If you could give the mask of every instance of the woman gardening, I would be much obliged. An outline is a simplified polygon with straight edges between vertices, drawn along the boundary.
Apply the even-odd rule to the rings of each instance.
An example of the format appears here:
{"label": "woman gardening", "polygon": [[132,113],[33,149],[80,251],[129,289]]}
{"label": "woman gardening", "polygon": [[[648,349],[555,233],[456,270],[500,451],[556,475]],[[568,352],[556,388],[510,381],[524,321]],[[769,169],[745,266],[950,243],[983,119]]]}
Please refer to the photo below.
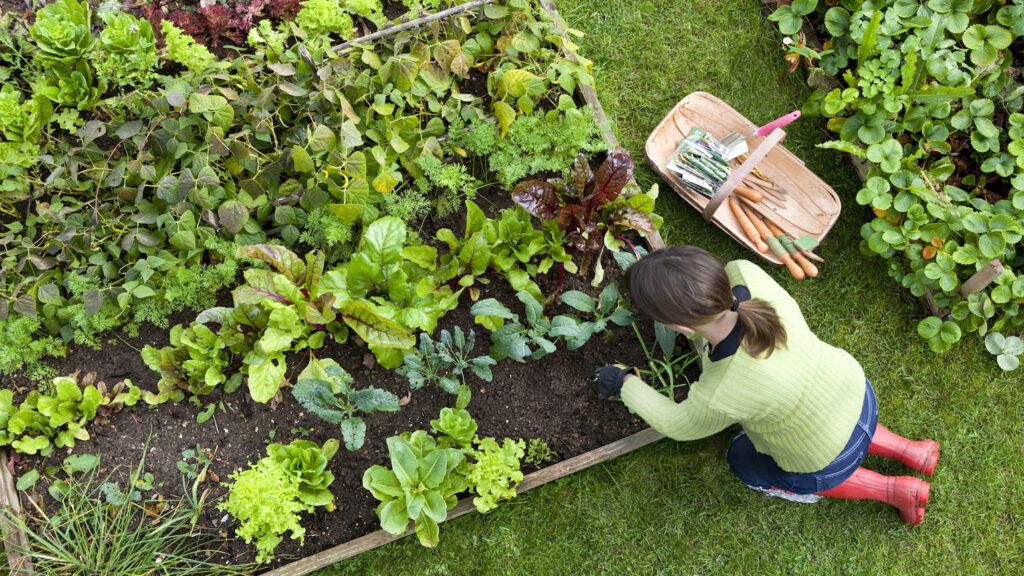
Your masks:
{"label": "woman gardening", "polygon": [[807,325],[795,300],[758,266],[743,260],[727,263],[692,245],[661,249],[641,259],[628,270],[625,280],[635,306],[652,318],[681,333],[706,339],[701,378],[691,386],[688,398],[679,405],[644,383],[633,371],[616,365],[598,369],[596,383],[602,397],[620,396],[625,405],[666,436],[679,441],[707,437],[737,423],[743,428],[728,448],[727,461],[734,474],[749,487],[769,495],[806,503],[816,502],[820,497],[878,500],[897,507],[904,522],[916,525],[923,521],[929,497],[930,483],[911,476],[887,476],[859,467],[868,453],[894,459],[914,470],[930,476],[939,458],[939,444],[932,440],[912,441],[894,434],[877,421],[877,398],[861,366],[849,353],[820,341]]}

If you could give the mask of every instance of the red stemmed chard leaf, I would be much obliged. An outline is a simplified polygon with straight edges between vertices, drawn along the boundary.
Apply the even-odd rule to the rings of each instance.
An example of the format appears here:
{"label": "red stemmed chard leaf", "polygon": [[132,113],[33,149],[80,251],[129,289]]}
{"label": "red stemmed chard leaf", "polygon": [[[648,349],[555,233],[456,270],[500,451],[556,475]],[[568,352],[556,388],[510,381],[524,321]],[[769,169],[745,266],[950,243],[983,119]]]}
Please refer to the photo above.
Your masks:
{"label": "red stemmed chard leaf", "polygon": [[548,182],[537,180],[529,180],[519,184],[513,192],[513,199],[516,204],[522,207],[535,216],[544,220],[554,219],[558,215],[559,201],[556,186]]}
{"label": "red stemmed chard leaf", "polygon": [[633,175],[635,164],[629,153],[622,149],[616,149],[609,152],[605,161],[598,170],[590,184],[590,191],[583,203],[589,215],[596,209],[616,199]]}

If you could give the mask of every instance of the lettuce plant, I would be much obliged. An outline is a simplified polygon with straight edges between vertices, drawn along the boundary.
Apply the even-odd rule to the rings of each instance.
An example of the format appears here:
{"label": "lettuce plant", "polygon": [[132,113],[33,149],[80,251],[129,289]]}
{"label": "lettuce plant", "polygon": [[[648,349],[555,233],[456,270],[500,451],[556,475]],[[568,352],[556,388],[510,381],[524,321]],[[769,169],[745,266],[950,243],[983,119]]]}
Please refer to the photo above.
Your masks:
{"label": "lettuce plant", "polygon": [[17,452],[47,456],[56,448],[73,448],[77,440],[84,441],[91,438],[86,426],[99,416],[104,416],[124,406],[132,406],[140,399],[141,391],[128,380],[110,389],[102,383],[80,383],[76,375],[69,377],[54,378],[52,385],[53,395],[32,390],[20,405],[14,406],[12,390],[0,390],[0,447],[9,445]]}
{"label": "lettuce plant", "polygon": [[297,440],[288,445],[274,444],[267,447],[268,455],[246,470],[232,474],[228,484],[228,498],[217,507],[233,516],[241,523],[235,533],[249,543],[254,543],[257,550],[257,562],[264,563],[273,559],[273,552],[283,539],[283,535],[288,533],[292,539],[304,540],[305,531],[300,522],[302,512],[313,512],[316,507],[324,507],[329,511],[334,509],[333,496],[328,489],[335,477],[326,467],[338,449],[337,441],[327,441],[322,448],[305,440]]}
{"label": "lettuce plant", "polygon": [[431,427],[438,435],[439,444],[445,447],[471,448],[478,426],[476,422],[465,408],[455,408],[445,407],[441,411],[438,419],[430,421]]}
{"label": "lettuce plant", "polygon": [[472,499],[477,510],[482,513],[487,512],[497,507],[498,500],[515,498],[516,494],[516,487],[525,477],[521,471],[521,459],[524,455],[525,442],[521,440],[517,441],[507,438],[501,443],[491,436],[483,439],[477,438],[471,456],[472,460],[467,476],[467,480],[473,492],[478,495]]}
{"label": "lettuce plant", "polygon": [[292,394],[303,407],[327,422],[340,426],[345,445],[348,450],[359,450],[365,442],[366,423],[358,414],[370,414],[378,412],[397,412],[400,408],[399,398],[391,392],[377,388],[355,389],[352,376],[331,359],[313,359],[299,375],[296,383],[292,389]]}
{"label": "lettuce plant", "polygon": [[166,47],[164,56],[167,60],[179,63],[193,73],[200,73],[216,61],[214,55],[204,46],[198,43],[190,36],[186,34],[171,22],[164,19],[161,23],[161,29]]}
{"label": "lettuce plant", "polygon": [[362,484],[380,503],[376,510],[382,529],[394,535],[404,534],[411,522],[422,546],[435,547],[439,540],[438,524],[446,519],[447,513],[457,502],[457,494],[466,490],[468,486],[464,474],[460,469],[465,463],[465,454],[456,448],[439,448],[434,438],[424,431],[418,430],[412,433],[387,438],[391,468],[375,465],[365,471]]}
{"label": "lettuce plant", "polygon": [[157,64],[156,46],[153,31],[149,22],[120,11],[108,11],[100,14],[105,26],[99,36],[99,49],[93,53],[92,61],[100,80],[111,86],[125,87],[132,86],[138,87],[150,85],[155,76],[154,70]]}
{"label": "lettuce plant", "polygon": [[58,0],[37,10],[35,22],[29,31],[39,50],[35,56],[45,67],[57,63],[73,68],[77,62],[86,57],[94,42],[91,30],[91,12],[87,0]]}
{"label": "lettuce plant", "polygon": [[354,24],[350,15],[342,6],[341,0],[306,0],[301,3],[302,7],[295,18],[295,22],[302,30],[311,35],[336,34],[345,39],[351,39],[354,35]]}

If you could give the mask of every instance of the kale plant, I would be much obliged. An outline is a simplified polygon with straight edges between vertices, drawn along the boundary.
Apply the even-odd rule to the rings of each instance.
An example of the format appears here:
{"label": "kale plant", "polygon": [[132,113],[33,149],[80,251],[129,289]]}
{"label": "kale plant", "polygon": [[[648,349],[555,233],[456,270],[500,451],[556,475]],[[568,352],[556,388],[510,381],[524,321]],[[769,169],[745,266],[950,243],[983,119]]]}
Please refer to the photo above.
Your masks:
{"label": "kale plant", "polygon": [[318,360],[314,358],[299,375],[296,383],[292,389],[292,394],[303,407],[327,422],[340,426],[345,445],[348,450],[358,450],[364,445],[366,433],[366,424],[359,414],[371,414],[377,412],[397,412],[400,408],[399,398],[388,391],[372,387],[361,389],[355,389],[352,377],[332,359],[324,359]]}
{"label": "kale plant", "polygon": [[465,333],[460,327],[456,326],[453,334],[445,329],[441,330],[439,338],[436,342],[426,333],[421,334],[418,349],[405,353],[404,364],[396,371],[408,379],[410,387],[414,390],[419,389],[425,385],[435,383],[448,393],[458,394],[461,388],[466,386],[466,375],[469,371],[482,380],[488,382],[492,380],[491,367],[497,362],[489,356],[470,357],[475,345],[475,333],[472,329]]}

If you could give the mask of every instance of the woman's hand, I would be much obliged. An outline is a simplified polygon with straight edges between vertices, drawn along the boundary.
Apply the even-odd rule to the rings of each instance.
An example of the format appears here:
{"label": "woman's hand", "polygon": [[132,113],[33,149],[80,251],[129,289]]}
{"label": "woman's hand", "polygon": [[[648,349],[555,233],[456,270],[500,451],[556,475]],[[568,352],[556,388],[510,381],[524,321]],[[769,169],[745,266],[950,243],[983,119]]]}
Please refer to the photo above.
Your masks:
{"label": "woman's hand", "polygon": [[636,368],[619,364],[615,365],[607,365],[598,369],[595,374],[594,381],[596,385],[599,396],[603,399],[620,396],[619,395],[626,376],[630,374],[637,374]]}

